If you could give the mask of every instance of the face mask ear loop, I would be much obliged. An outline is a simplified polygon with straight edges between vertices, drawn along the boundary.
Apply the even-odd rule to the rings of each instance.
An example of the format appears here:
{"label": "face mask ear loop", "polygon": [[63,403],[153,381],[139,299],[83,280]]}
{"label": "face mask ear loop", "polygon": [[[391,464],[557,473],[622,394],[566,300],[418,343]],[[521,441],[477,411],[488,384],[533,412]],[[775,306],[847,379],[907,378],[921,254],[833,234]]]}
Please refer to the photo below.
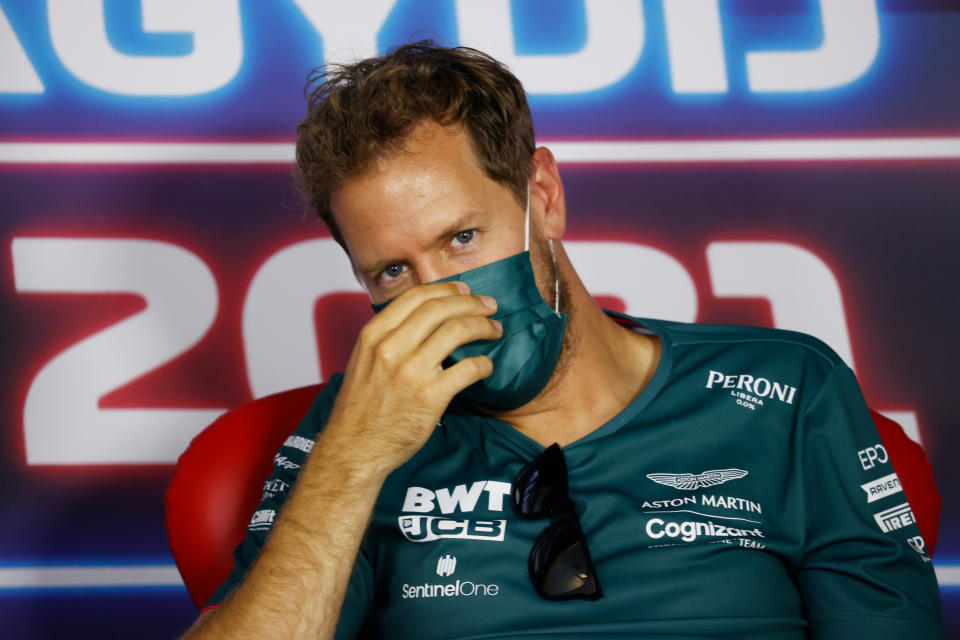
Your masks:
{"label": "face mask ear loop", "polygon": [[529,210],[530,206],[530,202],[529,183],[527,189],[526,199],[525,214],[525,232],[524,251],[529,251],[530,220]]}
{"label": "face mask ear loop", "polygon": [[551,256],[553,261],[555,278],[555,288],[554,297],[555,303],[554,310],[556,315],[560,316],[559,307],[559,281],[557,263],[555,255],[553,239],[548,238]]}
{"label": "face mask ear loop", "polygon": [[[554,267],[555,281],[554,302],[555,300],[554,310],[556,315],[560,316],[559,307],[559,282],[557,268],[557,263],[552,238],[548,239],[551,256]],[[530,217],[529,213],[530,203],[529,183],[527,189],[525,213],[525,238],[524,251],[529,251]]]}

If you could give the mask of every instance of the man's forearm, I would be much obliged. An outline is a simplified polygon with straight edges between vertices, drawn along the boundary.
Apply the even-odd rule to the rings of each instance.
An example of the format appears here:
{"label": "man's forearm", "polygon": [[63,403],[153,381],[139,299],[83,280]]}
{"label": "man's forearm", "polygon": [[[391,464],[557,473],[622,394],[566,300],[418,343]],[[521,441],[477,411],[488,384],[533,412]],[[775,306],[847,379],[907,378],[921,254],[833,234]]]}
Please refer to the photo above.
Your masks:
{"label": "man's forearm", "polygon": [[343,460],[333,434],[325,433],[318,438],[317,445],[301,473],[256,562],[243,582],[222,607],[201,617],[183,640],[223,638],[238,639],[275,637],[296,638],[332,638],[357,553],[385,475],[377,471],[369,472]]}
{"label": "man's forearm", "polygon": [[503,326],[489,318],[497,309],[494,299],[469,295],[469,287],[461,282],[441,282],[407,289],[361,330],[330,417],[256,561],[243,582],[222,608],[201,617],[185,638],[332,638],[360,544],[385,477],[423,447],[455,393],[492,373],[492,361],[485,355],[469,357],[446,369],[441,362],[458,347],[476,340],[494,340],[502,336]]}

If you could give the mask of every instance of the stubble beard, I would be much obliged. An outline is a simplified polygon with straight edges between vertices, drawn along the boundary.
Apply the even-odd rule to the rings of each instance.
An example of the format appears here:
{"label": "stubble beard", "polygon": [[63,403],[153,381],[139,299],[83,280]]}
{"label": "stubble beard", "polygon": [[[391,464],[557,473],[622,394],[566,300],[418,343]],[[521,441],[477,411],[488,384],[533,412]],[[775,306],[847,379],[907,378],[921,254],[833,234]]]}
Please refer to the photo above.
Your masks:
{"label": "stubble beard", "polygon": [[549,241],[540,237],[536,241],[539,247],[536,272],[547,274],[547,281],[538,283],[542,296],[551,309],[558,309],[560,313],[567,315],[567,325],[564,331],[559,356],[550,380],[539,395],[549,394],[551,390],[555,388],[566,372],[577,348],[579,339],[575,331],[570,331],[570,325],[575,313],[572,305],[568,282],[560,272],[556,263],[551,257]]}

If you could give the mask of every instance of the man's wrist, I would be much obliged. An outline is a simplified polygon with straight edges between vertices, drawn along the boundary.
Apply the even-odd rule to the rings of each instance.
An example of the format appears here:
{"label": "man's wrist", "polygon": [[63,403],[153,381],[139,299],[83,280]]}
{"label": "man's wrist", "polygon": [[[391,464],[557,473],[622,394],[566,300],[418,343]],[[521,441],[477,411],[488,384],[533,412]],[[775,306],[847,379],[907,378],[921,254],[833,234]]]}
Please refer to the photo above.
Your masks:
{"label": "man's wrist", "polygon": [[311,478],[329,473],[335,477],[337,486],[344,491],[364,493],[372,489],[378,493],[386,478],[398,465],[393,463],[390,457],[382,452],[372,451],[359,439],[329,423],[327,427],[318,435],[315,445],[306,462],[299,481],[306,475]]}

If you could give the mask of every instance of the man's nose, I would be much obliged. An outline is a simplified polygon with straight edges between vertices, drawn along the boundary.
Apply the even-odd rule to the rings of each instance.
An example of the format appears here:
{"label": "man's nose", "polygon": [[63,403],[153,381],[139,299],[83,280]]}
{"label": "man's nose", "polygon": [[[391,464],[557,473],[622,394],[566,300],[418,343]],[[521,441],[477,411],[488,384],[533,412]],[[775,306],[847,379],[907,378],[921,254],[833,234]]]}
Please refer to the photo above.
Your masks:
{"label": "man's nose", "polygon": [[418,284],[425,284],[454,275],[457,271],[451,271],[451,266],[446,264],[442,260],[435,258],[428,258],[418,262],[415,266],[417,276]]}

